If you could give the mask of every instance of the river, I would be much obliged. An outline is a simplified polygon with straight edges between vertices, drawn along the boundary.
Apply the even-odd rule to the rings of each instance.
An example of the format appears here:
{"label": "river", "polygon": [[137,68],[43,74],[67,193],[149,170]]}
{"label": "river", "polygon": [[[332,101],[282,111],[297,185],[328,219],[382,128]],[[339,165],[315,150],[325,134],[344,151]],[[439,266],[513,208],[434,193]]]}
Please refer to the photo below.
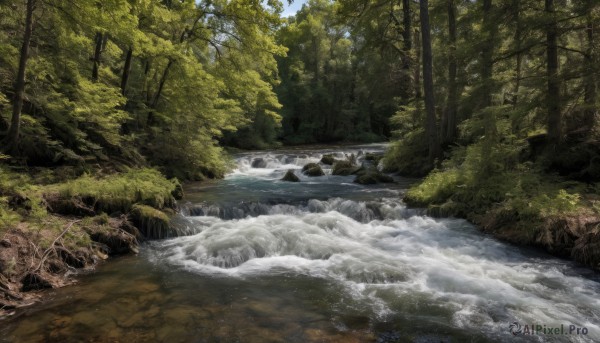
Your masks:
{"label": "river", "polygon": [[[318,162],[324,153],[334,153],[339,159],[354,154],[360,163],[368,152],[381,153],[385,148],[384,144],[244,153],[235,156],[236,169],[223,180],[189,185],[176,223],[185,236],[142,244],[140,255],[119,258],[100,266],[95,272],[80,277],[77,285],[51,291],[46,302],[19,310],[13,317],[0,323],[0,342],[48,341],[135,342],[545,342],[600,342],[600,278],[592,271],[533,250],[505,244],[483,234],[463,219],[432,219],[419,210],[409,209],[399,199],[413,180],[395,177],[397,183],[364,186],[353,183],[353,176],[332,176],[329,167],[321,177],[305,177],[298,171],[307,162]],[[288,169],[296,169],[301,183],[278,181]],[[264,169],[251,167],[261,157]]]}

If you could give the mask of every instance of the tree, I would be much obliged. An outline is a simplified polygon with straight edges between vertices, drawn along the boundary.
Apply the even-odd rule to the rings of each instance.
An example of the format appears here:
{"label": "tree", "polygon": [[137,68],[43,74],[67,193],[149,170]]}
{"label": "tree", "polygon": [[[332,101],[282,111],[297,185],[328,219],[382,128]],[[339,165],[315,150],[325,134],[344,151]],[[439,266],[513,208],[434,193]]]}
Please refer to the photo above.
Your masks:
{"label": "tree", "polygon": [[26,81],[27,64],[29,57],[29,51],[33,29],[34,14],[36,7],[36,0],[27,0],[25,12],[26,12],[25,26],[23,34],[23,40],[19,56],[19,62],[17,75],[14,84],[14,90],[13,107],[11,124],[5,139],[6,151],[15,151],[18,147],[20,131],[21,115],[25,91]]}
{"label": "tree", "polygon": [[429,153],[429,162],[433,165],[436,158],[439,158],[439,148],[437,126],[437,122],[435,110],[435,106],[432,64],[432,56],[430,32],[428,0],[420,0],[420,15],[422,42],[423,78],[425,99],[426,121],[426,133],[428,141]]}
{"label": "tree", "polygon": [[545,12],[547,13],[546,40],[546,48],[547,60],[546,64],[547,92],[547,119],[548,141],[551,146],[555,146],[561,142],[562,138],[562,119],[560,93],[560,82],[558,72],[559,63],[558,58],[558,31],[554,4],[554,0],[545,0]]}
{"label": "tree", "polygon": [[457,118],[458,94],[457,83],[457,65],[456,46],[457,42],[456,27],[456,8],[454,0],[446,0],[446,4],[448,19],[448,41],[449,45],[448,50],[448,74],[447,97],[443,118],[444,118],[441,130],[442,143],[446,145],[454,142],[457,132]]}

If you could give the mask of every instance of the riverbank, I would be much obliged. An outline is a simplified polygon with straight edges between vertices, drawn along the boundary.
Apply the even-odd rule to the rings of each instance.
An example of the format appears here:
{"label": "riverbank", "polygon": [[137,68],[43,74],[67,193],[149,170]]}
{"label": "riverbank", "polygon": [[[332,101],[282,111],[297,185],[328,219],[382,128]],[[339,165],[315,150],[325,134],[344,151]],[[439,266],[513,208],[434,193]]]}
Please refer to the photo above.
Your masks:
{"label": "riverbank", "polygon": [[457,217],[467,219],[483,231],[497,238],[517,245],[538,247],[558,257],[571,259],[596,270],[600,270],[600,183],[586,183],[574,181],[560,176],[543,173],[525,165],[521,165],[513,170],[495,173],[486,178],[480,178],[463,165],[431,172],[423,181],[409,189],[404,197],[404,201],[410,206],[427,208],[427,214],[438,217]]}
{"label": "riverbank", "polygon": [[118,172],[112,169],[80,170],[75,168],[35,169],[17,169],[0,166],[0,317],[19,307],[30,305],[40,299],[43,290],[65,286],[74,282],[74,275],[94,268],[96,264],[112,256],[137,253],[139,240],[169,237],[172,233],[169,224],[169,216],[175,213],[176,200],[182,197],[182,187],[176,179],[168,180],[158,171],[151,169],[124,169]]}

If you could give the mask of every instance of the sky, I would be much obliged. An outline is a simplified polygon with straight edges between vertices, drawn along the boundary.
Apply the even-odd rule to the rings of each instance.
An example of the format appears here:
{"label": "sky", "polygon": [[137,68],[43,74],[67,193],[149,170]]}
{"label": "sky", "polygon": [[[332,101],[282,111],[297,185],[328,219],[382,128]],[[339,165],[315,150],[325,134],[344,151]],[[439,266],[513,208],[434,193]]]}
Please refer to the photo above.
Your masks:
{"label": "sky", "polygon": [[303,4],[307,2],[307,0],[294,0],[293,4],[289,6],[287,0],[281,0],[284,4],[284,10],[282,16],[285,17],[293,15],[301,8]]}

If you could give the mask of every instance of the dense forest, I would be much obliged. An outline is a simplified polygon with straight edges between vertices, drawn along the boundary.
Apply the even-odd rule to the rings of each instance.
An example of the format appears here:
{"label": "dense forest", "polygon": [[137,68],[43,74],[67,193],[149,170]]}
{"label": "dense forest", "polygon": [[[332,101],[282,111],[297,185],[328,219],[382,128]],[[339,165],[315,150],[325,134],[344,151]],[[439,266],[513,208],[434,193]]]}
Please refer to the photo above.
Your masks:
{"label": "dense forest", "polygon": [[264,120],[278,121],[280,106],[272,87],[278,82],[275,56],[284,56],[285,48],[275,42],[275,30],[280,24],[280,4],[273,0],[268,8],[255,1],[211,1],[198,4],[194,1],[31,1],[3,2],[1,6],[1,112],[0,128],[4,133],[4,153],[21,158],[33,165],[74,164],[118,158],[133,163],[142,163],[142,159],[165,168],[165,173],[187,179],[196,178],[200,175],[221,176],[226,169],[217,142],[224,132]]}
{"label": "dense forest", "polygon": [[226,169],[220,144],[248,148],[264,148],[279,144],[395,140],[394,157],[388,159],[388,169],[421,176],[462,147],[480,151],[482,168],[489,171],[518,164],[523,145],[529,145],[536,154],[550,146],[552,158],[546,162],[561,171],[590,181],[600,167],[592,147],[578,149],[574,155],[568,149],[595,140],[597,121],[598,40],[594,31],[600,16],[597,1],[394,1],[310,1],[294,16],[281,19],[282,4],[277,1],[262,2],[246,1],[135,1],[83,2],[33,0],[2,4],[0,118],[4,154],[34,165],[73,164],[115,159],[161,166],[168,175],[186,179],[223,175]]}
{"label": "dense forest", "polygon": [[[1,121],[5,151],[35,164],[77,163],[111,156],[135,160],[145,157],[156,165],[169,166],[169,174],[190,178],[196,170],[215,177],[224,173],[218,143],[248,148],[266,148],[280,141],[288,144],[345,141],[382,141],[392,136],[404,142],[396,148],[411,150],[405,160],[427,156],[429,167],[453,146],[474,144],[490,153],[515,147],[521,139],[547,133],[547,143],[558,146],[565,141],[585,140],[593,135],[597,112],[597,41],[593,25],[599,20],[596,1],[434,1],[430,3],[406,1],[321,1],[310,1],[293,17],[280,19],[281,4],[275,1],[265,4],[243,1],[204,2],[184,1],[119,1],[73,5],[68,1],[27,1],[2,5]],[[562,167],[581,170],[582,165]]]}

